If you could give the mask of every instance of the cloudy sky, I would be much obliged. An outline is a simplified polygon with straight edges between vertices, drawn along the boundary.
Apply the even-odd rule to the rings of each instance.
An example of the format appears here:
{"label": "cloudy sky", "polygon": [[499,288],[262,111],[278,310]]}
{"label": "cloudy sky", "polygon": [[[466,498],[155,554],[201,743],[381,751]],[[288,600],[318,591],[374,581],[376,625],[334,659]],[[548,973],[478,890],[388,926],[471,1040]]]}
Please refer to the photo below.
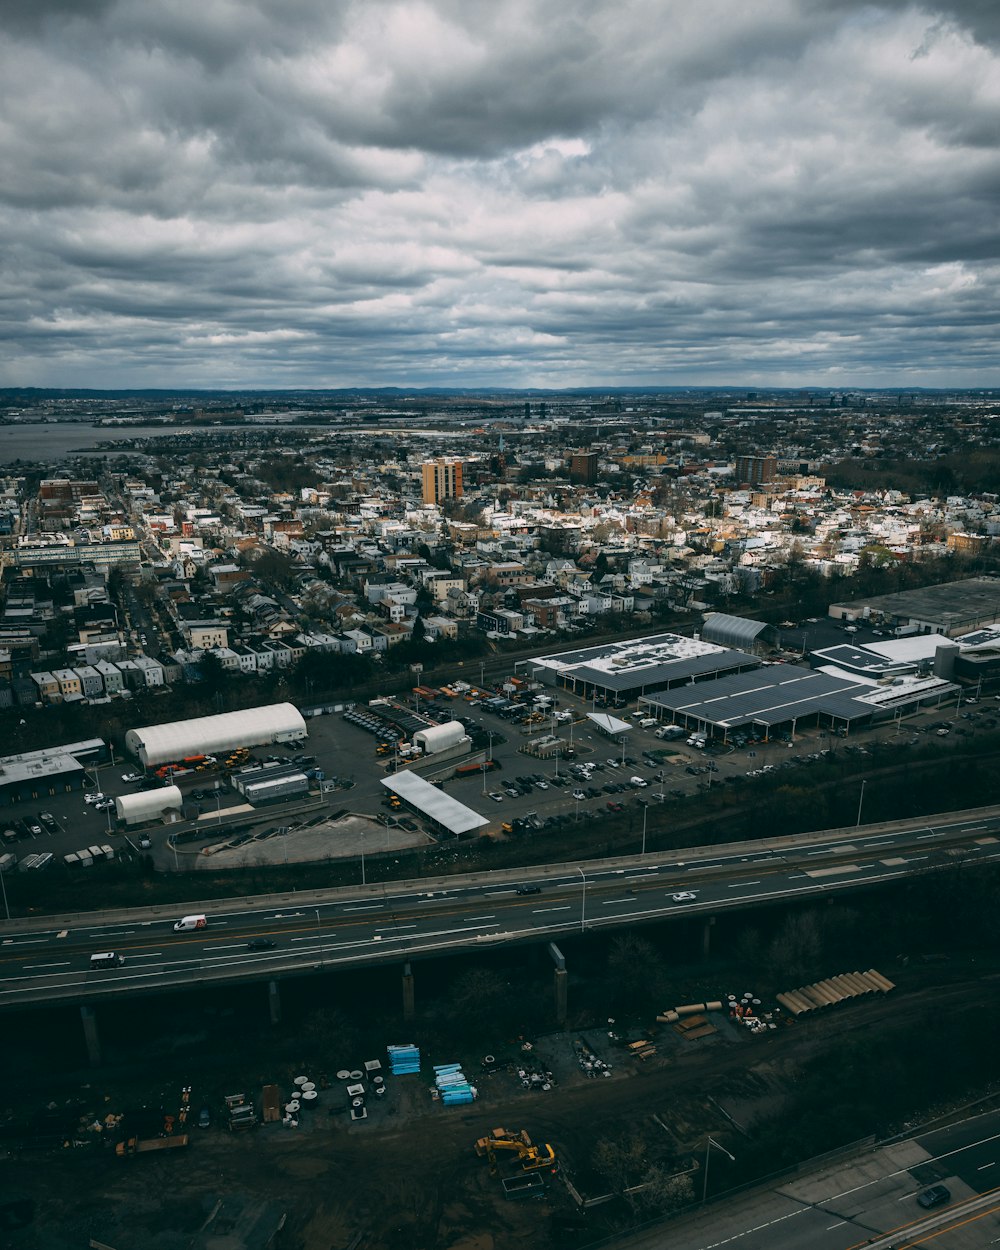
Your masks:
{"label": "cloudy sky", "polygon": [[0,24],[0,385],[222,387],[389,385],[523,386],[736,384],[898,386],[1000,385],[997,324],[1000,307],[1000,2],[963,0],[925,6],[833,0],[108,0],[3,0]]}

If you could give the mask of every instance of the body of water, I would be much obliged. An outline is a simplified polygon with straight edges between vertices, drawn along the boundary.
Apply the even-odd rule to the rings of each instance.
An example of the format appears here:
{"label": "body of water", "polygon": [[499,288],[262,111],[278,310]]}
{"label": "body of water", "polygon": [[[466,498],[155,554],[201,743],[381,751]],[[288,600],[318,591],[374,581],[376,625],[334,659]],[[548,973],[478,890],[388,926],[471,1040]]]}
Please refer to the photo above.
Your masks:
{"label": "body of water", "polygon": [[[114,427],[97,428],[85,423],[60,422],[0,426],[0,463],[8,464],[17,460],[54,462],[75,454],[103,454],[103,449],[98,445],[117,440],[222,434],[246,430],[262,432],[276,427],[254,424],[244,424],[227,426],[195,427],[180,426],[166,427],[158,425],[129,427],[125,429]],[[316,431],[322,427],[283,424],[279,429],[304,429]]]}

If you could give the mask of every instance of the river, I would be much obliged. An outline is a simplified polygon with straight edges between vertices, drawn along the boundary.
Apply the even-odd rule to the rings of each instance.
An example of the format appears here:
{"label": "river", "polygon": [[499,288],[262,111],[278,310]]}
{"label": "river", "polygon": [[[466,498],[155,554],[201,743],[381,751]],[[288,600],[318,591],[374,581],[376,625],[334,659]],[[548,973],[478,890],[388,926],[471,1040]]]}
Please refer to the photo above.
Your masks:
{"label": "river", "polygon": [[55,462],[77,453],[86,454],[100,454],[99,445],[116,439],[155,438],[190,435],[223,434],[246,430],[261,432],[275,428],[319,431],[323,427],[295,425],[272,426],[257,424],[238,424],[222,426],[183,426],[139,425],[128,427],[94,427],[90,424],[69,422],[43,423],[0,425],[0,463],[9,464],[16,460]]}

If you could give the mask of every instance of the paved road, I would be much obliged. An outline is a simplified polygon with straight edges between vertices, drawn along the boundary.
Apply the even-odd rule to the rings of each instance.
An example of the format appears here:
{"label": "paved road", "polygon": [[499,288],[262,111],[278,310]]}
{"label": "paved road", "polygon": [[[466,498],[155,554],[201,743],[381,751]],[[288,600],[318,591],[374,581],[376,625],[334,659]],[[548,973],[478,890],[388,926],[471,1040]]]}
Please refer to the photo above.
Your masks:
{"label": "paved road", "polygon": [[[953,862],[956,853],[972,864],[1000,859],[1000,808],[926,822],[909,822],[815,835],[730,847],[722,854],[708,847],[625,859],[473,875],[434,882],[404,882],[287,896],[276,906],[274,899],[253,899],[188,909],[211,911],[207,930],[176,935],[171,927],[179,912],[165,916],[160,909],[60,922],[9,923],[0,927],[0,1006],[107,996],[130,990],[297,974],[338,966],[356,966],[500,943],[572,936],[582,931],[668,919],[708,917],[722,910],[749,907],[888,881],[902,875]],[[112,950],[127,957],[123,967],[90,971],[90,954]],[[250,951],[248,941],[264,937],[276,943],[272,950]],[[519,892],[527,884],[539,892]]]}
{"label": "paved road", "polygon": [[[957,1124],[873,1151],[825,1169],[709,1206],[702,1212],[614,1243],[617,1250],[722,1250],[857,1250],[902,1250],[906,1247],[929,1246],[937,1250],[978,1250],[1000,1242],[1000,1112],[992,1111]],[[948,1205],[926,1212],[916,1202],[919,1193],[934,1183],[944,1183],[953,1195]],[[711,1167],[724,1168],[727,1162],[721,1154]]]}

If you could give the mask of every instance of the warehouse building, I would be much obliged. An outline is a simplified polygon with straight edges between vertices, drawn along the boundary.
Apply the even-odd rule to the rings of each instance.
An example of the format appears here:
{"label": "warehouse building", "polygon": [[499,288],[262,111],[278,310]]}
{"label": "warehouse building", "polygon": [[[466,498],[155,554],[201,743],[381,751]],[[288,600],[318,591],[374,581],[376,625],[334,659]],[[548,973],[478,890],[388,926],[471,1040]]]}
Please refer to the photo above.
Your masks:
{"label": "warehouse building", "polygon": [[777,663],[752,672],[725,675],[715,681],[652,695],[640,701],[655,718],[701,732],[717,740],[728,742],[734,737],[755,735],[766,739],[779,732],[792,733],[808,726],[820,726],[836,732],[847,733],[955,694],[958,687],[934,675],[884,675],[876,679],[830,667],[819,670]]}
{"label": "warehouse building", "polygon": [[623,706],[643,695],[714,678],[722,674],[756,669],[761,662],[756,656],[710,642],[671,633],[666,633],[566,652],[521,662],[533,679],[571,691],[579,697],[610,706]]}
{"label": "warehouse building", "polygon": [[950,637],[1000,622],[1000,577],[981,577],[934,585],[898,593],[859,599],[831,605],[829,615],[835,619],[850,621],[862,620],[916,633],[939,633]]}
{"label": "warehouse building", "polygon": [[200,754],[217,756],[240,747],[253,747],[300,740],[307,737],[306,723],[300,713],[292,704],[285,703],[246,709],[240,711],[129,730],[126,735],[126,749],[148,769]]}
{"label": "warehouse building", "polygon": [[87,780],[86,765],[103,762],[108,756],[107,744],[101,739],[93,739],[0,758],[0,803],[11,805],[23,800],[35,799],[81,789]]}

